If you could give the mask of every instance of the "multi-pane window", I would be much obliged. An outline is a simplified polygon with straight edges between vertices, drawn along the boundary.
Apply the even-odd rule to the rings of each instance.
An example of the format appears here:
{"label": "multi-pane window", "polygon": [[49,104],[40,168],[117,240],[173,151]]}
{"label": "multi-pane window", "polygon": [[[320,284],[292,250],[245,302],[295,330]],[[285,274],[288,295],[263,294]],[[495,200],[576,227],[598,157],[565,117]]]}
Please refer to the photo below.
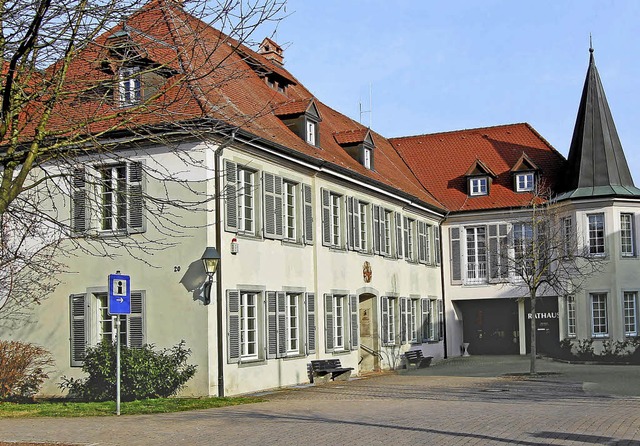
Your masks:
{"label": "multi-pane window", "polygon": [[407,325],[408,327],[408,340],[411,342],[418,342],[417,324],[418,316],[420,313],[419,307],[420,303],[419,299],[411,299],[409,302],[409,320]]}
{"label": "multi-pane window", "polygon": [[487,195],[488,193],[488,181],[487,177],[478,177],[469,179],[470,195],[474,196]]}
{"label": "multi-pane window", "polygon": [[382,241],[381,252],[386,255],[391,255],[392,231],[392,211],[384,209],[381,223]]}
{"label": "multi-pane window", "polygon": [[487,261],[486,238],[486,229],[483,225],[479,227],[468,227],[465,229],[466,235],[466,244],[467,262],[466,279],[467,283],[477,283],[484,282],[487,277]]}
{"label": "multi-pane window", "polygon": [[513,225],[513,234],[514,254],[516,273],[521,277],[526,277],[532,274],[534,261],[533,257],[533,234],[532,225],[525,223],[518,223]]}
{"label": "multi-pane window", "polygon": [[333,352],[358,349],[359,345],[358,332],[359,334],[358,321],[359,321],[357,296],[353,295],[325,294],[325,303],[324,307],[325,311],[325,346],[327,352]]}
{"label": "multi-pane window", "polygon": [[358,202],[359,226],[358,230],[359,234],[360,242],[360,249],[364,252],[369,252],[368,240],[369,228],[368,207],[368,203]]}
{"label": "multi-pane window", "polygon": [[633,230],[633,214],[627,213],[621,213],[620,216],[620,225],[621,247],[621,254],[626,257],[630,257],[635,255],[635,246]]}
{"label": "multi-pane window", "polygon": [[415,228],[416,222],[415,220],[404,217],[404,242],[405,258],[410,261],[415,261],[416,259],[414,241]]}
{"label": "multi-pane window", "polygon": [[127,216],[128,212],[127,199],[128,195],[127,190],[127,186],[126,165],[114,165],[112,166],[104,166],[99,169],[101,181],[101,226],[102,230],[123,230],[127,228]]}
{"label": "multi-pane window", "polygon": [[240,298],[240,356],[244,359],[258,359],[258,301],[256,293],[241,293]]}
{"label": "multi-pane window", "polygon": [[296,207],[298,191],[297,184],[288,181],[284,181],[284,204],[283,202],[284,209],[285,239],[289,241],[297,241],[297,211]]}
{"label": "multi-pane window", "polygon": [[116,317],[120,317],[120,341],[121,345],[127,345],[127,319],[126,315],[112,316],[108,313],[108,296],[105,294],[96,295],[96,305],[98,325],[98,340],[113,343],[117,340],[117,336]]}
{"label": "multi-pane window", "polygon": [[344,348],[344,333],[345,327],[344,322],[345,300],[343,296],[336,296],[334,300],[334,344],[334,348],[339,350]]}
{"label": "multi-pane window", "polygon": [[623,293],[623,305],[624,327],[624,332],[626,337],[634,337],[638,336],[638,315],[637,311],[638,307],[638,293],[635,291],[627,291]]}
{"label": "multi-pane window", "polygon": [[306,142],[312,145],[316,145],[316,128],[317,124],[313,121],[307,120],[306,123]]}
{"label": "multi-pane window", "polygon": [[431,226],[421,221],[417,221],[417,236],[418,260],[422,263],[431,264],[431,247],[430,238]]}
{"label": "multi-pane window", "polygon": [[592,214],[588,215],[588,225],[589,247],[589,253],[593,255],[605,255],[605,230],[604,213],[599,213],[597,214]]}
{"label": "multi-pane window", "polygon": [[567,337],[576,337],[576,311],[575,296],[566,296],[566,313],[567,333]]}
{"label": "multi-pane window", "polygon": [[574,236],[573,232],[572,217],[563,217],[562,220],[562,255],[565,257],[571,256],[573,253]]}
{"label": "multi-pane window", "polygon": [[381,334],[383,343],[387,345],[396,345],[396,298],[384,296],[381,299]]}
{"label": "multi-pane window", "polygon": [[607,293],[590,293],[591,303],[591,311],[592,333],[592,337],[596,338],[599,337],[608,337],[607,304]]}
{"label": "multi-pane window", "polygon": [[334,246],[341,246],[341,203],[341,196],[334,194],[330,194],[330,222],[331,244]]}
{"label": "multi-pane window", "polygon": [[130,106],[139,103],[141,99],[141,81],[138,67],[129,67],[120,69],[119,74],[119,101],[121,106]]}
{"label": "multi-pane window", "polygon": [[238,207],[238,230],[242,232],[251,233],[255,233],[255,172],[239,167],[238,170],[238,190],[239,194]]}
{"label": "multi-pane window", "polygon": [[299,306],[300,298],[300,294],[286,294],[286,314],[287,326],[280,329],[286,330],[287,354],[298,354],[300,351],[300,310]]}
{"label": "multi-pane window", "polygon": [[371,148],[366,147],[362,150],[364,150],[363,157],[363,164],[365,168],[370,169],[372,168],[371,161],[371,156],[372,152]]}
{"label": "multi-pane window", "polygon": [[519,192],[529,191],[533,191],[534,187],[534,172],[528,172],[526,173],[521,173],[516,175],[516,191]]}

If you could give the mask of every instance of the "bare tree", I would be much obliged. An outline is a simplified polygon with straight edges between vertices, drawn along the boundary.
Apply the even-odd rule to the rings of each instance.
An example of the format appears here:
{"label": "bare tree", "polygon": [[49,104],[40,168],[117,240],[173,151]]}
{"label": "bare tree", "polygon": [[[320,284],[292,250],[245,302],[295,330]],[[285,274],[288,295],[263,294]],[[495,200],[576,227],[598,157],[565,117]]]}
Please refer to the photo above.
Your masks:
{"label": "bare tree", "polygon": [[[205,209],[212,196],[195,187],[183,174],[193,168],[211,168],[179,145],[189,138],[221,144],[232,129],[249,127],[258,115],[271,111],[269,104],[258,104],[250,109],[239,109],[225,94],[224,88],[255,73],[256,56],[248,48],[252,34],[261,26],[273,29],[284,13],[283,0],[150,0],[0,0],[0,288],[0,318],[19,313],[45,297],[56,286],[56,278],[63,269],[62,255],[78,251],[111,256],[115,245],[125,248],[129,254],[170,247],[185,228],[177,217],[183,211]],[[160,144],[181,160],[182,166],[134,163],[133,170],[104,172],[94,169],[100,163],[127,162],[131,156],[148,153]],[[102,217],[102,229],[113,229],[119,237],[101,238],[84,226],[87,208],[111,208],[108,220]],[[150,195],[142,188],[128,187],[121,179],[139,178],[143,169],[147,177],[164,184],[165,193]],[[133,237],[131,208],[143,204],[147,223],[155,228],[153,240],[147,233]],[[168,191],[179,186],[191,192],[191,200],[175,200]],[[73,212],[51,197],[65,197]]]}
{"label": "bare tree", "polygon": [[531,200],[525,216],[512,224],[511,247],[494,248],[490,246],[490,253],[493,271],[511,272],[512,278],[509,285],[522,290],[522,297],[530,302],[530,374],[536,374],[537,339],[536,332],[536,299],[541,296],[564,296],[573,295],[579,291],[587,280],[603,268],[603,258],[590,254],[589,247],[578,241],[571,219],[567,220],[563,212],[562,204],[554,201],[550,189],[540,184]]}

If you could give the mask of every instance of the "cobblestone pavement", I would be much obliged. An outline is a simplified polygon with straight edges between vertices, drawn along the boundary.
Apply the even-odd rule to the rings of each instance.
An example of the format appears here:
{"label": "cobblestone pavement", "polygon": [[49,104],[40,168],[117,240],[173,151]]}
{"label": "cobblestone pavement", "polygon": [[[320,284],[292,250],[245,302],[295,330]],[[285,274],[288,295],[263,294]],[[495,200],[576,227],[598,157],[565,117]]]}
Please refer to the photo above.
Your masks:
{"label": "cobblestone pavement", "polygon": [[248,405],[170,414],[91,418],[45,418],[0,420],[0,441],[45,442],[91,445],[265,445],[276,444],[291,445],[315,443],[330,445],[408,445],[425,444],[448,445],[640,445],[640,398],[594,392],[581,381],[575,381],[562,372],[548,372],[535,380],[516,375],[487,377],[479,376],[444,376],[450,369],[443,367],[439,376],[435,366],[427,376],[421,371],[390,375],[376,375],[341,383],[332,383],[320,386],[301,386],[263,395],[269,402]]}

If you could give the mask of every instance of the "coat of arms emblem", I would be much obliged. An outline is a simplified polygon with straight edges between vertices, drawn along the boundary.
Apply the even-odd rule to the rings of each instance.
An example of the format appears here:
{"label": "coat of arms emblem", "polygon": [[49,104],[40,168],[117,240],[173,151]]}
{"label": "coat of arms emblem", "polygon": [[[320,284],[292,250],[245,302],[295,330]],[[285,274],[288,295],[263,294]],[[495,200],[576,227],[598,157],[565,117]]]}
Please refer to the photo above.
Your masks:
{"label": "coat of arms emblem", "polygon": [[372,271],[370,263],[366,260],[363,265],[363,278],[365,283],[370,283],[372,278]]}

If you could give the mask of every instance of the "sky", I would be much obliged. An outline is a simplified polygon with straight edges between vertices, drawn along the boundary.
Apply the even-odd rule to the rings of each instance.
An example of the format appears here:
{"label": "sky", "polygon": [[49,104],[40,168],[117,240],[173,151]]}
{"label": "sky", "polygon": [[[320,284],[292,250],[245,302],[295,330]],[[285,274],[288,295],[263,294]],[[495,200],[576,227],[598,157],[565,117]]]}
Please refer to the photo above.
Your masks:
{"label": "sky", "polygon": [[592,34],[596,64],[636,186],[640,184],[640,1],[594,0],[479,1],[383,0],[287,0],[287,16],[278,25],[274,38],[284,49],[285,67],[322,102],[364,124],[386,137],[414,135],[523,122],[529,123],[563,155],[567,156],[589,59],[589,39]]}

